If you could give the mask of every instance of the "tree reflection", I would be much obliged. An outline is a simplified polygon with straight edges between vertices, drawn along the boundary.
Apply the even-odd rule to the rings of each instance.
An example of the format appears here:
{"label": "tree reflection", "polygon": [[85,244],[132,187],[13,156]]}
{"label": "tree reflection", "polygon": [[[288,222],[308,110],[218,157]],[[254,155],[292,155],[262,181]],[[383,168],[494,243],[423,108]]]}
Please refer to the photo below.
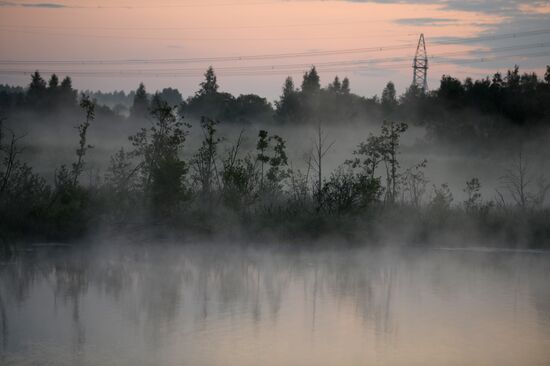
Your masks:
{"label": "tree reflection", "polygon": [[[221,247],[214,245],[160,246],[110,248],[108,257],[101,251],[80,248],[59,250],[41,249],[21,255],[0,266],[0,332],[3,355],[25,340],[10,337],[20,337],[26,330],[9,321],[17,312],[37,301],[49,301],[47,294],[53,295],[52,319],[47,320],[54,335],[67,321],[74,363],[79,364],[96,329],[93,323],[101,313],[94,309],[100,302],[122,317],[126,333],[134,329],[144,336],[144,343],[153,350],[162,348],[169,339],[176,336],[184,339],[221,332],[231,333],[238,327],[253,325],[254,329],[275,325],[290,312],[304,311],[307,315],[306,323],[312,336],[327,329],[317,320],[326,318],[328,312],[347,312],[375,337],[377,347],[391,345],[398,336],[402,310],[411,297],[433,296],[448,301],[458,298],[457,290],[468,289],[473,281],[486,281],[502,290],[524,289],[527,281],[547,271],[548,264],[533,258],[530,263],[500,257],[466,258],[462,256],[448,257],[443,254],[418,253],[414,255],[362,250],[326,250],[301,252]],[[538,311],[548,319],[550,307],[548,285],[542,281],[535,281],[529,290]]]}

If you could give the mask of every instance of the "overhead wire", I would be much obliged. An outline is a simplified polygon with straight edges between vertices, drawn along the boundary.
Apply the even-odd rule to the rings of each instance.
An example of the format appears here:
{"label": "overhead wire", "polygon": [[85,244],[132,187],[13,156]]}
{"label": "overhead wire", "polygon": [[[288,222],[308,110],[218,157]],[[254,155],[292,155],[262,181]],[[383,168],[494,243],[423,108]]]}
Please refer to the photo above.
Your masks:
{"label": "overhead wire", "polygon": [[[144,70],[116,71],[80,71],[76,70],[66,71],[59,70],[55,71],[48,70],[46,71],[40,71],[44,74],[63,73],[73,76],[84,77],[180,77],[197,77],[198,73],[188,70],[162,70],[151,72],[144,72]],[[523,53],[508,55],[493,56],[469,59],[464,59],[440,60],[432,62],[432,65],[467,64],[480,63],[492,61],[519,57],[524,58],[531,58],[549,56],[550,51],[534,53]],[[240,70],[223,70],[217,74],[223,76],[262,76],[295,74],[304,72],[304,68],[289,68],[287,69],[249,70],[242,69]],[[317,67],[320,72],[347,72],[372,71],[371,66],[367,64],[361,65],[329,65]],[[29,75],[31,72],[23,70],[6,70],[0,69],[0,74],[19,75]],[[382,65],[384,69],[400,69],[412,66],[408,63],[396,64]]]}
{"label": "overhead wire", "polygon": [[234,42],[245,41],[293,41],[316,40],[334,40],[357,39],[365,39],[365,36],[349,36],[327,37],[268,37],[227,37],[223,38],[219,37],[164,37],[142,36],[122,36],[110,34],[108,35],[92,34],[70,33],[60,33],[44,32],[29,30],[7,29],[4,28],[5,33],[6,32],[47,36],[72,37],[85,38],[110,39],[133,40],[171,41],[193,42],[198,41],[202,42],[207,41],[230,41]]}
{"label": "overhead wire", "polygon": [[[156,63],[160,64],[173,63],[221,62],[294,58],[326,56],[331,56],[349,54],[378,52],[394,50],[407,49],[416,43],[407,43],[395,45],[329,50],[324,50],[250,55],[220,56],[204,57],[184,58],[114,59],[48,60],[29,60],[7,59],[0,59],[0,65],[30,64],[37,65],[60,64],[96,65],[119,64],[151,64]],[[489,41],[528,37],[538,35],[550,34],[550,29],[538,29],[533,30],[487,36],[441,40],[435,40],[431,42],[432,47]]]}
{"label": "overhead wire", "polygon": [[[325,50],[271,54],[264,54],[241,56],[226,56],[171,59],[137,59],[107,60],[0,60],[0,66],[16,68],[8,68],[0,69],[0,74],[25,75],[31,71],[18,69],[17,67],[37,66],[100,66],[117,65],[132,66],[137,65],[174,64],[259,60],[265,60],[327,56],[336,56],[359,53],[380,52],[407,49],[411,48],[412,44],[401,44],[378,47],[370,47],[334,50]],[[234,66],[223,66],[215,67],[218,73],[225,76],[243,76],[284,74],[291,74],[300,72],[314,64],[321,71],[363,71],[374,66],[382,67],[386,69],[407,67],[411,64],[397,64],[411,59],[412,55],[377,58],[333,61],[298,63]],[[135,69],[114,70],[104,69],[87,70],[69,69],[42,69],[43,74],[62,73],[86,77],[166,77],[170,76],[187,77],[194,77],[203,70],[202,66],[189,68]],[[465,51],[454,51],[432,54],[429,58],[431,64],[465,64],[473,62],[484,62],[493,59],[491,56],[471,59],[449,59],[449,57],[477,55],[500,53],[550,47],[550,42],[538,42],[536,43],[515,45],[489,49],[481,49]],[[519,32],[487,36],[441,40],[433,42],[435,47],[440,46],[494,40],[535,36],[550,33],[550,29],[539,29]],[[546,53],[520,54],[499,56],[500,58],[513,57],[543,57]]]}
{"label": "overhead wire", "polygon": [[145,30],[149,31],[160,30],[201,30],[224,29],[260,29],[287,28],[320,27],[336,25],[346,25],[371,24],[374,22],[383,22],[381,21],[375,20],[356,21],[349,21],[317,22],[288,23],[252,25],[218,25],[196,26],[165,26],[161,27],[139,26],[114,26],[92,25],[65,26],[63,25],[38,25],[34,24],[30,25],[20,24],[4,24],[0,26],[0,28],[31,29],[88,29],[111,30]]}
{"label": "overhead wire", "polygon": [[[537,43],[508,46],[496,48],[471,51],[456,51],[446,52],[430,55],[429,59],[431,63],[440,59],[444,59],[451,56],[470,56],[474,51],[476,55],[498,53],[514,51],[527,50],[535,48],[545,48],[550,47],[550,42],[537,42]],[[320,62],[315,63],[315,67],[336,67],[366,65],[378,65],[391,64],[412,59],[411,55],[380,58],[362,59],[338,61]],[[217,72],[225,72],[254,71],[258,72],[278,70],[303,69],[311,66],[311,63],[292,63],[290,64],[276,64],[237,66],[223,66],[216,68]],[[85,71],[90,73],[94,72],[119,75],[127,73],[140,73],[142,74],[151,73],[155,74],[165,72],[185,72],[194,73],[201,72],[205,69],[201,67],[193,67],[189,68],[135,69],[116,70],[102,69],[97,70]],[[42,73],[69,73],[82,72],[84,71],[73,69],[42,69]],[[10,70],[14,72],[20,70]],[[9,70],[3,69],[7,72]]]}

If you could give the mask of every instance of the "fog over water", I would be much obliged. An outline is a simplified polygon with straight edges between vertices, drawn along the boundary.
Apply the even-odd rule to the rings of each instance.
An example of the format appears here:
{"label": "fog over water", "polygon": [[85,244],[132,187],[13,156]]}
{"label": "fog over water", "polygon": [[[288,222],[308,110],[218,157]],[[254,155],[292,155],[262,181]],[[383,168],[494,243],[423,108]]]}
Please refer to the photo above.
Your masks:
{"label": "fog over water", "polygon": [[207,0],[0,0],[0,366],[195,366],[349,366],[550,366],[550,0]]}
{"label": "fog over water", "polygon": [[35,246],[13,259],[0,263],[0,363],[7,365],[51,364],[60,365],[173,365],[178,364],[201,365],[335,365],[383,364],[389,365],[543,365],[550,361],[550,286],[547,279],[550,268],[550,253],[545,251],[504,251],[477,249],[414,248],[374,249],[319,247],[297,249],[290,245],[244,247],[236,245],[199,243],[185,245],[162,242],[151,242],[128,246],[117,239],[104,240],[84,248]]}

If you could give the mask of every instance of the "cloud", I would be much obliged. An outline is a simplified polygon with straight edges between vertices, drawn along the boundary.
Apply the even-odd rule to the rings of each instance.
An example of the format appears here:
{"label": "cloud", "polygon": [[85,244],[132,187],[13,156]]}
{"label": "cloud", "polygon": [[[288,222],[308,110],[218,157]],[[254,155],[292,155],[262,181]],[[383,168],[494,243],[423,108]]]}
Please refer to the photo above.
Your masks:
{"label": "cloud", "polygon": [[457,21],[457,19],[445,18],[435,18],[426,17],[422,18],[404,18],[398,19],[393,22],[403,25],[420,26],[429,26],[446,25]]}
{"label": "cloud", "polygon": [[29,3],[27,4],[21,4],[21,6],[26,7],[45,8],[66,8],[67,6],[62,4],[54,3]]}
{"label": "cloud", "polygon": [[486,13],[490,14],[501,15],[505,14],[510,15],[514,15],[514,12],[520,12],[522,11],[521,7],[527,5],[534,7],[548,5],[548,0],[478,0],[474,1],[464,0],[447,0],[443,1],[439,0],[343,0],[348,2],[365,3],[400,4],[429,4],[442,6],[444,9]]}
{"label": "cloud", "polygon": [[36,8],[42,8],[53,9],[68,8],[69,6],[63,4],[57,3],[17,3],[5,1],[0,1],[0,6],[5,7],[15,7]]}

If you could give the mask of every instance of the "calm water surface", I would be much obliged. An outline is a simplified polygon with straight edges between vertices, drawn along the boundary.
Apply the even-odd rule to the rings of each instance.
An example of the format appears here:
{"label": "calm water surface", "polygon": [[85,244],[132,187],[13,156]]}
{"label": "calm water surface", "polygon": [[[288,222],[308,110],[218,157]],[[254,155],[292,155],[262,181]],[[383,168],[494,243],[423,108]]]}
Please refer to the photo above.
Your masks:
{"label": "calm water surface", "polygon": [[126,247],[107,244],[90,249],[39,247],[0,264],[0,364],[11,365],[416,365],[550,365],[550,255],[543,252],[522,253],[489,251],[326,249],[297,250],[287,249],[254,249],[217,245],[146,245]]}

